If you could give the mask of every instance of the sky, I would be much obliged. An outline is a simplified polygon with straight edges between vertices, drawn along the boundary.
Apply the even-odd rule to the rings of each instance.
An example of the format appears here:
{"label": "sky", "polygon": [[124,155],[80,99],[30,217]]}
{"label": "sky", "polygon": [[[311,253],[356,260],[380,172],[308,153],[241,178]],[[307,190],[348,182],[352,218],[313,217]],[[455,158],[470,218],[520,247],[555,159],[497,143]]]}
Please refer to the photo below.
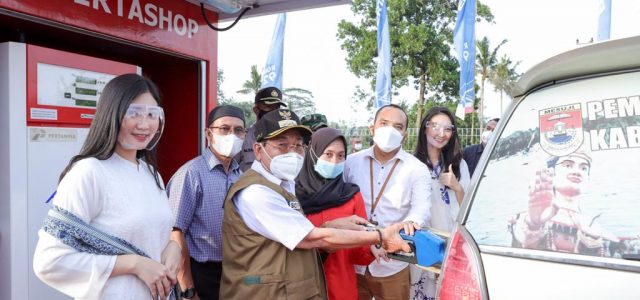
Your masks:
{"label": "sky", "polygon": [[[347,53],[340,48],[340,42],[336,36],[338,23],[342,20],[357,21],[348,4],[331,7],[292,12],[287,13],[284,51],[283,86],[308,89],[313,93],[318,112],[326,115],[329,122],[338,122],[349,126],[369,125],[373,113],[367,111],[363,104],[358,105],[352,100],[357,84],[370,91],[369,80],[357,78],[349,71],[345,60]],[[485,0],[481,2],[490,7],[495,18],[494,24],[478,23],[476,30],[476,38],[488,37],[494,47],[505,38],[508,42],[500,48],[499,55],[506,54],[514,61],[520,61],[517,71],[521,73],[550,57],[581,46],[596,36],[599,7],[599,0]],[[225,95],[240,101],[253,101],[253,96],[235,93],[249,77],[251,65],[257,65],[261,71],[266,61],[277,16],[267,16],[241,19],[235,27],[218,35],[218,67],[223,70],[225,79],[221,88]],[[611,38],[615,39],[640,34],[640,1],[630,0],[612,0]],[[500,96],[489,86],[485,95],[485,117],[499,117],[508,104],[508,98],[500,106]],[[418,97],[418,92],[411,86],[400,88],[400,95],[393,98],[392,102],[403,100],[413,103]],[[224,27],[230,23],[221,23]]]}

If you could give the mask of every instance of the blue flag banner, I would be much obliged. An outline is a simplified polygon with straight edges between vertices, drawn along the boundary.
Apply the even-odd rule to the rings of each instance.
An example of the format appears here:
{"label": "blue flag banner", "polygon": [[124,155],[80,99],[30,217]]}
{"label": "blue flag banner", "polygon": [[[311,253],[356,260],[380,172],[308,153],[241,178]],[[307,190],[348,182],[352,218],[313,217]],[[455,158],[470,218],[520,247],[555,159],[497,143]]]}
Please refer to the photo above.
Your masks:
{"label": "blue flag banner", "polygon": [[375,109],[391,103],[391,61],[389,35],[387,16],[386,0],[377,0],[377,45],[378,59],[376,83]]}
{"label": "blue flag banner", "polygon": [[611,14],[611,8],[612,0],[600,0],[600,11],[598,23],[598,28],[597,39],[598,41],[609,40],[610,38]]}
{"label": "blue flag banner", "polygon": [[273,35],[271,45],[266,64],[262,72],[262,77],[261,88],[270,87],[276,87],[282,91],[282,73],[283,61],[284,37],[286,22],[286,13],[281,13],[278,17],[275,29]]}
{"label": "blue flag banner", "polygon": [[459,0],[458,5],[457,19],[454,30],[454,45],[460,66],[460,88],[459,93],[460,99],[456,111],[456,116],[463,119],[466,114],[473,112],[473,106],[475,95],[474,83],[475,75],[475,29],[476,7],[476,0]]}

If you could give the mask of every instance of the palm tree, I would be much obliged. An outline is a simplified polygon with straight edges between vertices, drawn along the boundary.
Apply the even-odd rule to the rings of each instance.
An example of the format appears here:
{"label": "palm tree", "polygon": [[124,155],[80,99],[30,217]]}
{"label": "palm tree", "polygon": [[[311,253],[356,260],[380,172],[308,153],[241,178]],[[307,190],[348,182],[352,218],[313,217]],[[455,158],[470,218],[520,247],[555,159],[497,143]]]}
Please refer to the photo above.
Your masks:
{"label": "palm tree", "polygon": [[497,50],[508,41],[505,39],[497,46],[492,51],[490,48],[490,43],[487,37],[483,37],[482,39],[476,42],[477,53],[476,58],[476,71],[481,77],[481,91],[479,108],[478,115],[479,127],[482,128],[484,119],[483,113],[484,105],[485,83],[488,78],[490,78],[492,70],[495,69],[497,62]]}
{"label": "palm tree", "polygon": [[[283,94],[283,102],[287,103],[288,107],[301,117],[315,112],[316,110],[312,92],[308,90],[300,88],[285,88],[282,90]],[[251,70],[250,79],[244,82],[241,90],[236,91],[242,94],[255,94],[260,90],[262,82],[261,79],[261,75],[258,71],[256,65],[252,65]]]}
{"label": "palm tree", "polygon": [[251,69],[250,79],[245,81],[242,86],[242,89],[237,91],[237,93],[244,94],[255,94],[260,90],[261,84],[261,75],[257,70],[257,66],[252,64]]}
{"label": "palm tree", "polygon": [[505,93],[512,98],[512,92],[516,82],[520,76],[516,71],[516,67],[521,63],[519,62],[513,63],[506,54],[501,57],[499,61],[496,65],[489,79],[494,86],[494,90],[500,92],[500,112],[503,113],[503,93]]}

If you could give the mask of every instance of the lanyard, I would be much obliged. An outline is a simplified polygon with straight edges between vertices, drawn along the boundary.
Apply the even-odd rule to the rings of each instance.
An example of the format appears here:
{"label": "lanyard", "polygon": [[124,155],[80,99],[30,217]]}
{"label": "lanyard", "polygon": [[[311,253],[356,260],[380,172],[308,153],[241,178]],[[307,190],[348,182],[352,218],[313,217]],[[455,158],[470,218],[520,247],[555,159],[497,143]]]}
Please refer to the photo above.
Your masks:
{"label": "lanyard", "polygon": [[380,200],[390,178],[400,160],[401,159],[396,159],[396,160],[392,167],[390,171],[387,175],[385,180],[375,199],[375,203],[373,198],[374,194],[373,173],[373,158],[370,157],[370,179],[371,197],[371,201],[370,220],[369,220],[372,224],[376,225],[379,223],[373,220],[373,213],[376,207]]}

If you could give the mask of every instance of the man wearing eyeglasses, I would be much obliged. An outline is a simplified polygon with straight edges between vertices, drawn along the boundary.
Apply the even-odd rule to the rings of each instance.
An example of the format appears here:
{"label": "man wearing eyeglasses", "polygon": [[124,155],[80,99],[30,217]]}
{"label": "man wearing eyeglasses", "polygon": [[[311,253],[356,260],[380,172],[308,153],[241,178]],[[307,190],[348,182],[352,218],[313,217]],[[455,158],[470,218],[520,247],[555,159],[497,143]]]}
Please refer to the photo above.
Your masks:
{"label": "man wearing eyeglasses", "polygon": [[243,110],[234,106],[224,105],[214,108],[208,115],[205,133],[208,145],[201,155],[188,162],[179,169],[170,180],[167,190],[175,221],[171,238],[179,243],[183,250],[182,268],[178,275],[182,299],[218,299],[222,266],[222,227],[223,213],[222,204],[229,187],[238,180],[242,172],[238,164],[233,158],[240,150],[246,134]]}
{"label": "man wearing eyeglasses", "polygon": [[[283,101],[282,103],[283,96],[282,92],[276,87],[265,87],[257,92],[255,96],[253,110],[256,116],[257,123],[266,113],[287,106]],[[249,169],[255,159],[255,155],[253,151],[253,145],[255,142],[254,132],[255,128],[255,124],[254,124],[248,128],[246,137],[242,147],[242,151],[235,157],[239,164],[243,172]]]}
{"label": "man wearing eyeglasses", "polygon": [[355,216],[330,221],[317,228],[303,215],[300,204],[295,195],[295,179],[302,166],[305,153],[303,139],[311,135],[310,129],[302,125],[297,115],[288,109],[279,109],[266,114],[255,124],[255,142],[253,148],[256,158],[252,165],[230,189],[225,200],[223,229],[223,270],[220,299],[326,299],[327,295],[321,263],[318,259],[316,248],[337,249],[374,244],[391,252],[410,249],[398,234],[402,224],[394,224],[384,229],[365,231],[366,220]]}

